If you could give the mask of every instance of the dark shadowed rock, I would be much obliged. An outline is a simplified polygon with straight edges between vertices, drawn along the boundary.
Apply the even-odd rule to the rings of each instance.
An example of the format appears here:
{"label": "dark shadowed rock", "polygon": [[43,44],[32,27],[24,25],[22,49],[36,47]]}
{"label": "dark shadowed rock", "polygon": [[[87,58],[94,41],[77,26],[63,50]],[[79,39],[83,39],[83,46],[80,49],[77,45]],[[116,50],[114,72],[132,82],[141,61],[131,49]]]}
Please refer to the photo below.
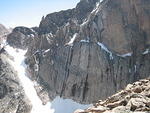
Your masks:
{"label": "dark shadowed rock", "polygon": [[35,38],[37,33],[32,29],[24,27],[17,27],[13,29],[12,33],[10,33],[7,37],[7,41],[9,45],[14,47],[17,48],[25,49],[30,45],[32,40]]}

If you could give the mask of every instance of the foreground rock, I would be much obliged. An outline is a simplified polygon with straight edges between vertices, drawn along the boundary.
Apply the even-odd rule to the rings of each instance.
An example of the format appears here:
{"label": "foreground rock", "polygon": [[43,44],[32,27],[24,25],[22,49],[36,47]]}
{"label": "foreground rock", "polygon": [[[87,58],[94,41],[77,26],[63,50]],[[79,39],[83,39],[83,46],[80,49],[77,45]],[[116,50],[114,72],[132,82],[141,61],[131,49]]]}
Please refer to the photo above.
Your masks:
{"label": "foreground rock", "polygon": [[8,59],[9,59],[7,55],[3,53],[1,53],[0,56],[0,113],[30,113],[32,107],[30,103],[30,102],[25,95],[25,92],[24,92],[22,87],[17,76],[17,74],[14,70],[9,63]]}
{"label": "foreground rock", "polygon": [[124,113],[141,112],[148,112],[146,113],[150,112],[150,78],[148,79],[144,79],[139,81],[132,84],[128,84],[127,87],[123,90],[114,95],[103,101],[100,100],[100,101],[94,104],[94,106],[89,108],[85,110],[78,110],[73,113],[113,113]]}

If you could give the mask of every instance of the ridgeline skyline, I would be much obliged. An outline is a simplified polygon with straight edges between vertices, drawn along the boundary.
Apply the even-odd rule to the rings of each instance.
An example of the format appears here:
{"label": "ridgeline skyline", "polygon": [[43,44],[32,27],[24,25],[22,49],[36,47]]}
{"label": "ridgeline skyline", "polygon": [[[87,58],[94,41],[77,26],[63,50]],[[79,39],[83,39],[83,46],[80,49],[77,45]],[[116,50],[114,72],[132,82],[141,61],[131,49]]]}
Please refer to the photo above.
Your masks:
{"label": "ridgeline skyline", "polygon": [[80,0],[45,0],[1,0],[0,3],[1,4],[0,11],[0,23],[7,27],[8,29],[9,27],[13,28],[17,26],[22,26],[31,27],[38,26],[40,22],[42,17],[45,16],[50,13],[55,12],[62,10],[74,8],[76,5]]}

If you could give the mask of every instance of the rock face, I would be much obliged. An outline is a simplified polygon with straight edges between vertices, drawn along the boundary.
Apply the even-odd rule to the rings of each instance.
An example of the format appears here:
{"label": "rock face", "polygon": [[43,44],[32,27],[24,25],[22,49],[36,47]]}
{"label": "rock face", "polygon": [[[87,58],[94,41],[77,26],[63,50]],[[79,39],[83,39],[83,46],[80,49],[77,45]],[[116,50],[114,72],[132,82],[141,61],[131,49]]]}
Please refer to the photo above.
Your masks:
{"label": "rock face", "polygon": [[30,113],[32,107],[29,100],[27,98],[20,83],[16,73],[9,63],[8,60],[9,59],[6,54],[1,53],[0,56],[0,113]]}
{"label": "rock face", "polygon": [[[53,19],[57,17],[56,15],[63,16],[67,15],[71,10],[55,13],[49,15],[41,21],[38,39],[34,41],[33,46],[31,46],[28,52],[28,56],[27,62],[30,68],[31,74],[32,72],[34,76],[31,78],[38,78],[38,80],[48,88],[51,99],[57,95],[60,95],[64,97],[71,98],[77,101],[85,103],[90,103],[95,101],[99,99],[103,99],[113,94],[120,89],[124,88],[127,84],[135,81],[141,78],[144,78],[149,76],[150,63],[149,54],[150,25],[149,21],[150,17],[149,9],[150,3],[149,1],[137,0],[121,0],[105,0],[102,2],[98,2],[96,6],[86,18],[83,23],[77,18],[66,17],[65,21],[57,20],[53,24],[55,23],[56,27],[51,24]],[[76,10],[77,10],[79,5],[77,5]],[[78,4],[80,4],[84,1],[82,1]],[[34,55],[31,57],[29,56]]]}
{"label": "rock face", "polygon": [[148,113],[150,110],[150,79],[144,79],[142,80],[141,80],[132,84],[128,84],[126,88],[123,90],[114,95],[103,101],[100,100],[99,102],[95,103],[93,107],[91,107],[86,110],[78,110],[73,113],[130,113],[134,112],[136,113],[140,111],[141,112]]}
{"label": "rock face", "polygon": [[150,64],[150,46],[149,48],[150,40],[150,1],[146,0],[102,0],[98,2],[95,0],[81,0],[77,7],[73,9],[54,13],[50,14],[43,18],[38,29],[36,29],[38,37],[34,39],[30,45],[28,46],[28,50],[26,62],[28,65],[29,71],[32,75],[31,79],[35,79],[49,91],[49,97],[53,99],[55,96],[59,95],[65,98],[71,98],[79,102],[84,103],[91,103],[97,101],[95,100],[103,99],[113,94],[119,90],[124,88],[128,83],[132,83],[135,81],[149,76]]}

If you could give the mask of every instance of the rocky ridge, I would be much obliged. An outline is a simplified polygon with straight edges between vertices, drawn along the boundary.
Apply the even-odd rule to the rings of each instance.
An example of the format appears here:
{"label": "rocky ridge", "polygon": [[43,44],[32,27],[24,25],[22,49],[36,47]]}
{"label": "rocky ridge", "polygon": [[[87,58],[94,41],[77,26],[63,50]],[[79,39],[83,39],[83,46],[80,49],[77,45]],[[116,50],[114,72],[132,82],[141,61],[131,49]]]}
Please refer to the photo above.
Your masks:
{"label": "rocky ridge", "polygon": [[30,30],[30,28],[19,26],[21,27],[17,27],[13,29],[11,33],[7,36],[7,41],[9,45],[15,47],[15,48],[26,49],[31,43],[34,39],[34,37],[35,39],[37,34],[34,30],[34,27],[33,29],[31,28]]}
{"label": "rocky ridge", "polygon": [[108,99],[102,101],[102,100],[94,104],[95,105],[85,110],[77,110],[73,113],[135,113],[139,112],[148,113],[150,112],[150,78],[146,79],[143,79],[132,84],[128,84],[126,88],[125,89],[120,91],[116,94],[110,97],[108,97]]}
{"label": "rocky ridge", "polygon": [[13,59],[5,52],[1,53],[0,54],[0,113],[30,113],[32,106],[30,103],[30,102],[26,96],[22,86],[21,85],[20,81],[17,75],[17,72],[14,71],[14,69],[9,62],[9,59]]}
{"label": "rocky ridge", "polygon": [[87,17],[93,9],[95,6],[96,2],[100,1],[98,0],[80,0],[80,1],[75,8],[62,11],[58,12],[56,12],[49,14],[45,17],[43,17],[41,23],[40,21],[39,30],[39,34],[44,34],[51,33],[55,34],[59,28],[63,26],[71,20],[73,19],[74,20],[78,23],[81,24]]}

